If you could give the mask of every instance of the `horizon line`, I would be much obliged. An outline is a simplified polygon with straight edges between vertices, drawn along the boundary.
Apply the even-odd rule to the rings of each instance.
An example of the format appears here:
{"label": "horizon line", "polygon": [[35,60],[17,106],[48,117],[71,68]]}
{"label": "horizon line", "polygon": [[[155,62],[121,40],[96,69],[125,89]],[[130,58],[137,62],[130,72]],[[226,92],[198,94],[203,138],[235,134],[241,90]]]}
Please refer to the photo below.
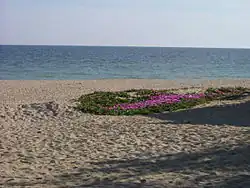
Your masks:
{"label": "horizon line", "polygon": [[199,46],[170,46],[152,45],[92,45],[74,44],[0,44],[0,46],[54,46],[61,47],[59,46],[70,47],[127,47],[144,48],[195,48],[212,49],[250,49],[250,47],[223,47]]}

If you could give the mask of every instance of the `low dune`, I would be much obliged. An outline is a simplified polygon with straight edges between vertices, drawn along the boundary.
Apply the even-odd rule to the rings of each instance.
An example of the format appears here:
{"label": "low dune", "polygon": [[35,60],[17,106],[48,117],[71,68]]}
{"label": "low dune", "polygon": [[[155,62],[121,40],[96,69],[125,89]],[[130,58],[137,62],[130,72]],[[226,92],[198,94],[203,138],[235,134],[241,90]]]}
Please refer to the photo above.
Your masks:
{"label": "low dune", "polygon": [[136,88],[160,89],[181,88],[202,88],[228,86],[240,86],[250,88],[250,80],[176,80],[117,79],[113,80],[55,81],[44,81],[0,80],[0,187],[110,187],[250,187],[250,96],[246,95],[242,98],[226,101],[216,101],[209,104],[196,107],[192,109],[169,113],[150,114],[146,116],[101,116],[81,113],[73,109],[74,104],[72,100],[82,95],[95,91],[115,91]]}

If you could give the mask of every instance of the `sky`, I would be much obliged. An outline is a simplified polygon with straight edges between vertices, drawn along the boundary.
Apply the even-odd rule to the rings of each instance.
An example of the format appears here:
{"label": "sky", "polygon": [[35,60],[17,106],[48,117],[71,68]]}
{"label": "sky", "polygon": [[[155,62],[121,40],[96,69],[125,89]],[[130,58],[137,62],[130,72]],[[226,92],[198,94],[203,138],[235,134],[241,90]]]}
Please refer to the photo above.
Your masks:
{"label": "sky", "polygon": [[250,0],[0,0],[0,44],[42,45],[78,45],[111,46],[156,46],[179,47],[207,47],[230,48],[250,48]]}

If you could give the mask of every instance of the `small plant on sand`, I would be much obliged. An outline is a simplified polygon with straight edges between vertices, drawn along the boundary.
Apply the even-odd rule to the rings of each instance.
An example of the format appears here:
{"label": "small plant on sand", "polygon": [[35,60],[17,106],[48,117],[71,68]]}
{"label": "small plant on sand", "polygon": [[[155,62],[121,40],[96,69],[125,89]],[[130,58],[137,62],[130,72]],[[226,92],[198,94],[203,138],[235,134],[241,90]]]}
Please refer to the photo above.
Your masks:
{"label": "small plant on sand", "polygon": [[234,96],[238,96],[243,94],[248,91],[248,89],[243,87],[223,87],[219,88],[208,88],[205,93],[205,96],[206,94],[207,98],[210,98],[214,100],[217,99],[226,99]]}
{"label": "small plant on sand", "polygon": [[205,92],[191,93],[179,94],[181,93],[174,93],[173,90],[160,90],[138,89],[140,90],[133,89],[124,91],[114,92],[95,92],[87,95],[83,95],[77,100],[78,104],[77,103],[76,109],[86,113],[90,113],[102,115],[128,115],[143,114],[156,113],[166,111],[175,111],[190,108],[195,106],[201,104],[207,103],[213,100],[225,99],[225,97],[229,97],[242,94],[242,93],[246,92],[246,88],[239,87],[235,88],[231,87],[224,87],[220,88],[208,88]]}

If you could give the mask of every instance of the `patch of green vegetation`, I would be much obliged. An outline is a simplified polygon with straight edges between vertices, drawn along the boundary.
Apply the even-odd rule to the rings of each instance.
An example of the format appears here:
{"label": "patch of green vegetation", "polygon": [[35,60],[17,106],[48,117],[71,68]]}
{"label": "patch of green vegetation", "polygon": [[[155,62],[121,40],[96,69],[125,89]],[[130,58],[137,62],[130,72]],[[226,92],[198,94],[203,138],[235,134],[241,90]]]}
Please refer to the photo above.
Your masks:
{"label": "patch of green vegetation", "polygon": [[222,87],[220,88],[208,88],[205,93],[205,95],[208,97],[206,98],[210,98],[214,100],[235,100],[239,98],[241,98],[244,93],[249,92],[249,88],[239,87]]}
{"label": "patch of green vegetation", "polygon": [[92,94],[83,95],[77,100],[77,104],[76,109],[81,111],[85,113],[89,113],[101,115],[129,115],[144,114],[157,113],[167,111],[175,111],[179,110],[188,109],[201,104],[208,103],[213,100],[227,100],[234,99],[235,96],[240,96],[250,90],[242,87],[222,87],[220,88],[209,88],[205,91],[203,96],[199,98],[193,99],[182,98],[179,102],[171,103],[164,103],[156,105],[148,106],[141,108],[135,108],[125,109],[119,106],[115,108],[112,108],[119,104],[132,104],[140,102],[145,102],[153,96],[174,94],[173,90],[161,90],[139,89],[133,89],[124,91],[114,92],[106,92],[102,91],[91,93]]}
{"label": "patch of green vegetation", "polygon": [[[132,103],[145,100],[149,97],[145,95],[131,95],[129,94],[133,92],[131,91],[130,91],[110,92],[98,91],[100,92],[94,92],[90,94],[84,95],[83,95],[75,102],[78,102],[76,109],[86,113],[103,114],[116,114],[111,112],[113,111],[107,110],[107,107],[109,107],[113,106],[117,104],[126,103]],[[109,113],[107,112],[110,111]]]}

